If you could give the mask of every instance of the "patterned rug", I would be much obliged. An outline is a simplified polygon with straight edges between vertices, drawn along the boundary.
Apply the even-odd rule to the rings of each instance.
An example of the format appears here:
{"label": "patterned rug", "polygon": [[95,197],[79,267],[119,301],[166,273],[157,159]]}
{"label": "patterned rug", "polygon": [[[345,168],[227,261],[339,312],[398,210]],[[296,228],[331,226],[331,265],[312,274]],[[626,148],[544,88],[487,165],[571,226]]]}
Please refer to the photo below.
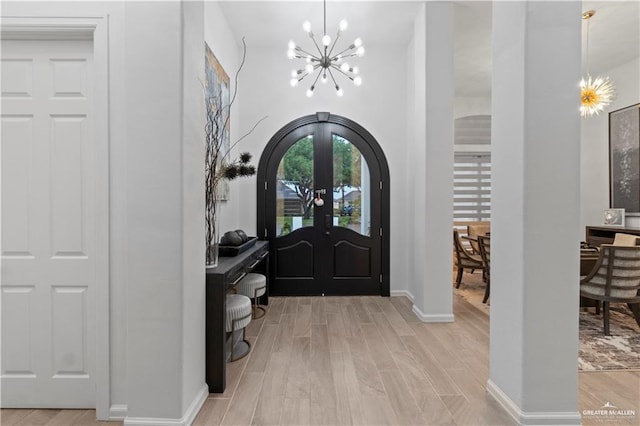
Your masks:
{"label": "patterned rug", "polygon": [[[590,312],[580,312],[579,331],[580,347],[579,352],[578,367],[580,371],[619,370],[640,370],[640,327],[636,322],[627,306],[620,304],[615,304],[611,306],[610,317],[610,336],[604,336],[602,316],[594,313],[595,309],[590,309]],[[483,304],[484,286],[481,279],[481,274],[477,271],[473,274],[464,273],[460,289],[454,289],[454,293],[488,315],[490,311],[489,304]],[[452,279],[455,281],[455,274]]]}

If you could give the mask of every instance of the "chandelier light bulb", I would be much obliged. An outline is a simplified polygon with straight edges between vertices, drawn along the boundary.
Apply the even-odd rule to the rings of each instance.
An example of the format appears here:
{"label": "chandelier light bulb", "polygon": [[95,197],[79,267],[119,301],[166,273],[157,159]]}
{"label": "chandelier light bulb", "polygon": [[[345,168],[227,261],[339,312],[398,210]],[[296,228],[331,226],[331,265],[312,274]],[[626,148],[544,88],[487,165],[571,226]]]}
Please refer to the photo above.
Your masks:
{"label": "chandelier light bulb", "polygon": [[342,89],[337,86],[336,85],[336,90],[337,96],[342,97],[344,93]]}
{"label": "chandelier light bulb", "polygon": [[311,23],[309,21],[305,21],[303,24],[303,28],[305,32],[310,33],[311,31]]}
{"label": "chandelier light bulb", "polygon": [[294,41],[292,40],[290,40],[288,44],[288,48],[292,50],[295,49],[296,46]]}
{"label": "chandelier light bulb", "polygon": [[311,63],[312,59],[312,58],[311,56],[307,56],[306,58],[306,62],[309,63]]}
{"label": "chandelier light bulb", "polygon": [[357,48],[356,53],[359,57],[362,57],[364,55],[365,51],[364,47],[362,46],[361,46]]}
{"label": "chandelier light bulb", "polygon": [[296,87],[298,84],[298,80],[296,78],[292,78],[290,81],[290,85],[293,87]]}
{"label": "chandelier light bulb", "polygon": [[342,19],[339,24],[339,28],[341,32],[346,31],[348,27],[348,22],[346,19]]}
{"label": "chandelier light bulb", "polygon": [[342,63],[342,65],[340,67],[341,70],[345,72],[348,72],[350,67],[349,68],[349,64],[345,62],[346,63]]}
{"label": "chandelier light bulb", "polygon": [[306,94],[309,98],[313,96],[314,90],[313,92],[314,86],[311,86],[311,88],[307,90]]}
{"label": "chandelier light bulb", "polygon": [[359,69],[358,67],[354,67],[350,70],[355,74],[359,74]]}
{"label": "chandelier light bulb", "polygon": [[357,38],[355,39],[353,44],[356,48],[361,46],[362,44],[362,40],[359,38]]}
{"label": "chandelier light bulb", "polygon": [[331,37],[327,35],[324,35],[322,38],[322,44],[325,46],[329,46],[331,43]]}
{"label": "chandelier light bulb", "polygon": [[326,73],[322,75],[321,81],[322,83],[326,83],[327,81],[327,77]]}
{"label": "chandelier light bulb", "polygon": [[362,83],[362,78],[360,76],[356,76],[358,77],[355,77],[353,81],[355,85],[356,86],[360,86]]}
{"label": "chandelier light bulb", "polygon": [[305,71],[308,73],[312,73],[314,69],[313,65],[310,63],[305,66]]}
{"label": "chandelier light bulb", "polygon": [[290,49],[287,51],[287,55],[289,59],[293,59],[295,58],[295,54],[294,50]]}
{"label": "chandelier light bulb", "polygon": [[297,77],[298,73],[299,74],[297,70],[292,70],[291,73],[291,77]]}

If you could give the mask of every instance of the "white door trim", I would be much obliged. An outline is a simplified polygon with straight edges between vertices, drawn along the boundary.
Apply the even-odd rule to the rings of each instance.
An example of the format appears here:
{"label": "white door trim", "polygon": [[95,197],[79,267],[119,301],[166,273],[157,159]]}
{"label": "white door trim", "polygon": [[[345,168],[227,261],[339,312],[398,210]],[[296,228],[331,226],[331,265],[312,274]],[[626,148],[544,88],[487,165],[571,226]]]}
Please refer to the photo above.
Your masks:
{"label": "white door trim", "polygon": [[95,192],[96,210],[95,214],[96,294],[95,306],[96,322],[96,365],[96,413],[98,419],[108,419],[110,410],[110,280],[109,241],[110,237],[109,222],[109,119],[108,16],[70,18],[66,17],[2,17],[0,24],[0,36],[4,39],[24,40],[81,39],[93,39],[94,77],[93,81],[94,99],[94,134],[92,139],[95,144],[93,163],[95,176]]}

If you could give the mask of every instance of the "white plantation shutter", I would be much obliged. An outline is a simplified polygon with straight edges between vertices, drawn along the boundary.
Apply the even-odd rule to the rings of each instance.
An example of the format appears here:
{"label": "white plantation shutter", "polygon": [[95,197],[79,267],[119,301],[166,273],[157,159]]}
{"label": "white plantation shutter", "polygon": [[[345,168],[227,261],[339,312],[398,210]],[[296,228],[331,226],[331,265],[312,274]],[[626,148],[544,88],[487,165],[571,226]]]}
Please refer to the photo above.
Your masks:
{"label": "white plantation shutter", "polygon": [[456,152],[454,156],[454,221],[489,221],[491,208],[491,160],[490,153],[466,153]]}

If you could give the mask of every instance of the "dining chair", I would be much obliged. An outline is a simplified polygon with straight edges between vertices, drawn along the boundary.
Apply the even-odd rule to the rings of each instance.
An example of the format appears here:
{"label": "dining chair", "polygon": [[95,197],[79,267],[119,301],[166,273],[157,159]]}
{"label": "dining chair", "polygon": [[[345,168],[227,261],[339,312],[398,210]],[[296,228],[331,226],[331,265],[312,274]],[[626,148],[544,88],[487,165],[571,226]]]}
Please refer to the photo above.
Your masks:
{"label": "dining chair", "polygon": [[469,241],[472,248],[472,253],[479,255],[480,253],[479,243],[477,241],[477,237],[480,235],[485,235],[490,232],[490,222],[475,222],[467,225],[467,236],[471,237]]}
{"label": "dining chair", "polygon": [[580,280],[580,296],[587,299],[595,300],[598,304],[602,302],[603,310],[604,335],[610,335],[609,318],[609,303],[626,303],[632,311],[636,321],[640,327],[640,246],[619,246],[607,244],[601,244],[599,256],[591,272],[585,277]]}
{"label": "dining chair", "polygon": [[491,251],[490,246],[490,237],[481,235],[480,234],[477,238],[480,254],[483,264],[484,270],[483,270],[485,282],[486,284],[484,297],[482,302],[486,303],[489,298],[490,292],[490,255]]}
{"label": "dining chair", "polygon": [[[453,232],[454,252],[454,264],[457,268],[456,288],[459,288],[462,278],[464,268],[473,270],[476,269],[482,270],[484,269],[482,260],[480,256],[472,253],[472,252],[465,248],[461,241],[458,231],[454,228]],[[483,280],[484,278],[484,271],[483,273]]]}
{"label": "dining chair", "polygon": [[636,235],[627,234],[623,233],[615,233],[614,238],[612,245],[621,246],[634,246],[638,245],[638,242],[640,238]]}

